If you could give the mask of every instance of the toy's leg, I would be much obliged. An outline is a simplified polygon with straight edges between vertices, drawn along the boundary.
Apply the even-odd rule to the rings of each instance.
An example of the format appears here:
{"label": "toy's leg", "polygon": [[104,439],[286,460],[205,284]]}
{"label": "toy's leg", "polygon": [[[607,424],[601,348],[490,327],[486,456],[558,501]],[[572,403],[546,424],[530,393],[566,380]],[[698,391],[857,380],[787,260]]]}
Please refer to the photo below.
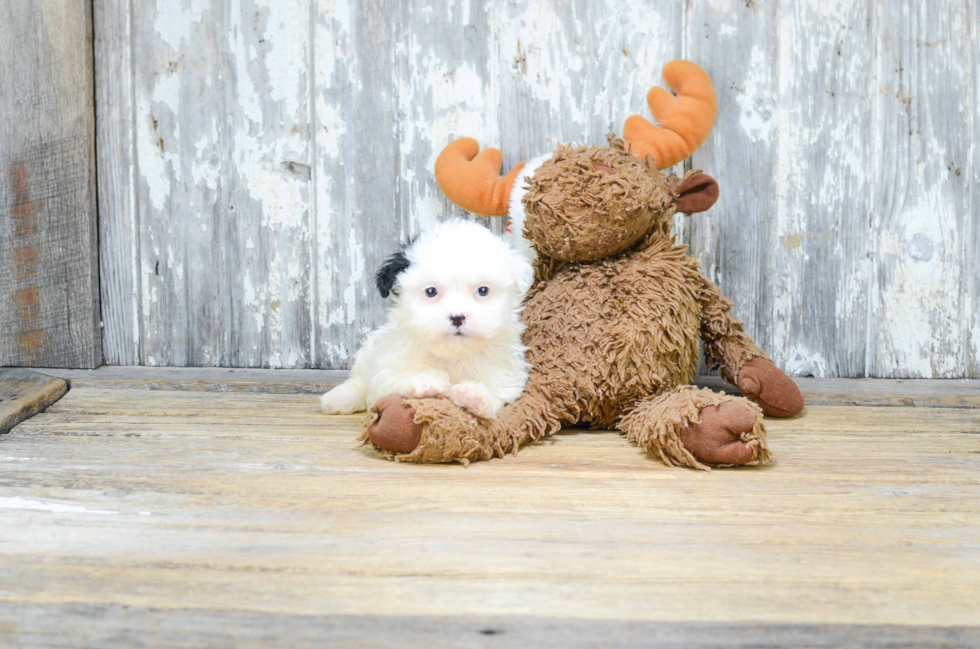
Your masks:
{"label": "toy's leg", "polygon": [[553,404],[529,384],[522,397],[498,411],[497,419],[480,419],[446,399],[403,399],[396,395],[389,395],[379,400],[373,408],[373,418],[368,424],[364,439],[381,450],[391,453],[401,461],[428,463],[486,460],[517,452],[521,445],[555,433],[565,423]]}
{"label": "toy's leg", "polygon": [[709,465],[755,465],[767,462],[770,458],[761,408],[746,399],[691,386],[681,386],[671,391],[643,400],[619,421],[618,428],[632,441],[658,455],[666,464],[707,470]]}
{"label": "toy's leg", "polygon": [[743,330],[743,323],[729,313],[733,303],[723,296],[718,288],[707,279],[702,277],[703,286],[701,298],[702,308],[701,336],[704,342],[704,353],[708,363],[719,367],[725,380],[737,386],[743,395],[758,404],[766,415],[786,417],[799,413],[805,407],[802,394],[795,382],[777,367]]}

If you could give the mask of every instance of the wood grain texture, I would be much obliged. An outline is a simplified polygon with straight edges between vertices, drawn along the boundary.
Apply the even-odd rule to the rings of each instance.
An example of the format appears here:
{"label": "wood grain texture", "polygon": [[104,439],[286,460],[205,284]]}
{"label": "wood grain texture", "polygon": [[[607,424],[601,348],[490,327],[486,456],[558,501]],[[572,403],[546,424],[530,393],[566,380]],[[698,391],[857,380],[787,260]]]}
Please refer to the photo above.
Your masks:
{"label": "wood grain texture", "polygon": [[916,639],[928,628],[947,628],[947,640],[978,626],[976,548],[980,540],[980,483],[975,472],[980,435],[975,411],[963,409],[812,407],[794,419],[767,421],[776,462],[764,468],[700,473],[667,468],[613,433],[569,431],[507,459],[469,466],[417,466],[388,462],[356,443],[360,417],[323,417],[310,396],[90,389],[76,387],[61,401],[0,439],[0,620],[21,614],[29,630],[43,611],[52,630],[73,628],[61,621],[85,622],[85,609],[115,620],[136,635],[163,620],[178,628],[210,619],[218,638],[256,633],[233,623],[237,615],[253,613],[272,623],[307,630],[348,616],[384,618],[375,632],[424,627],[435,615],[447,620],[446,632],[461,633],[477,621],[498,620],[502,630],[538,629],[559,617],[575,627],[628,631],[632,623],[743,625],[902,625]]}
{"label": "wood grain texture", "polygon": [[[372,275],[382,259],[428,223],[463,213],[444,198],[432,178],[433,161],[446,142],[464,133],[503,151],[505,168],[565,142],[600,143],[632,113],[647,114],[644,97],[666,61],[682,55],[703,65],[715,79],[720,103],[716,129],[685,168],[702,167],[721,181],[722,199],[709,213],[676,220],[677,231],[730,299],[752,335],[790,373],[803,376],[980,377],[980,228],[971,217],[979,186],[976,158],[978,2],[888,4],[882,0],[775,2],[720,0],[700,3],[576,0],[572,2],[437,2],[325,0],[216,0],[142,5],[131,0],[97,0],[106,37],[98,60],[107,62],[99,112],[122,125],[132,109],[132,133],[107,131],[103,197],[110,214],[102,227],[107,359],[119,364],[348,368],[365,335],[382,321],[386,303],[373,291]],[[135,85],[126,97],[126,65],[132,67]],[[131,12],[133,26],[127,44],[125,20]]]}
{"label": "wood grain texture", "polygon": [[877,2],[878,37],[874,196],[875,272],[869,341],[870,373],[879,376],[948,377],[963,376],[976,360],[964,335],[976,319],[977,295],[966,295],[978,285],[966,273],[975,272],[976,236],[972,235],[976,214],[970,203],[971,188],[970,157],[975,146],[976,107],[972,101],[976,65],[970,48],[963,45],[978,38],[971,11],[973,3],[951,3],[937,11],[922,2]]}
{"label": "wood grain texture", "polygon": [[6,433],[19,423],[44,410],[63,396],[68,391],[68,385],[65,380],[18,368],[0,368],[0,434]]}
{"label": "wood grain texture", "polygon": [[307,0],[260,2],[230,0],[226,2],[131,2],[136,106],[135,127],[140,245],[141,361],[148,365],[303,367],[310,364],[310,266],[312,150],[310,144],[309,70],[310,6]]}
{"label": "wood grain texture", "polygon": [[[33,604],[0,602],[0,641],[52,649],[98,649],[134,646],[207,649],[229,645],[259,649],[270,646],[392,649],[415,648],[479,649],[505,646],[562,649],[582,647],[680,647],[696,649],[719,646],[728,649],[840,647],[875,649],[900,647],[970,649],[980,643],[980,627],[930,627],[903,625],[853,625],[718,623],[600,620],[579,620],[555,617],[503,616],[307,616],[263,613],[252,611],[213,611],[161,609],[103,604]],[[54,618],[63,624],[61,632],[51,634],[49,624]]]}
{"label": "wood grain texture", "polygon": [[[41,368],[34,371],[71,382],[71,386],[84,388],[267,393],[319,395],[346,380],[350,376],[347,370],[278,370],[256,369],[115,367],[107,365],[94,370],[70,370]],[[962,379],[895,380],[889,379],[846,379],[801,377],[796,379],[808,405],[896,406],[980,408],[980,380]],[[697,376],[694,381],[695,385],[736,394],[738,390],[717,376]]]}
{"label": "wood grain texture", "polygon": [[[980,224],[976,218],[967,218],[966,223],[966,234],[964,238],[966,249],[965,263],[966,267],[964,289],[964,312],[965,342],[963,350],[965,355],[966,375],[980,377],[980,253]],[[973,93],[973,105],[974,118],[971,136],[972,148],[972,170],[970,203],[970,213],[975,214],[980,205],[980,147],[975,146],[976,139],[980,134],[980,120],[977,116],[977,110],[980,106],[980,2],[972,0],[972,31],[969,36],[972,45]]]}
{"label": "wood grain texture", "polygon": [[137,178],[139,173],[136,158],[133,60],[132,15],[130,3],[111,0],[92,0],[95,42],[95,75],[97,132],[97,164],[101,301],[104,338],[104,362],[113,365],[141,365],[141,301],[140,246],[137,204]]}
{"label": "wood grain texture", "polygon": [[[64,370],[45,368],[34,370],[40,373],[69,381],[73,386],[85,388],[186,391],[235,392],[278,394],[298,394],[319,395],[338,385],[349,378],[349,370],[285,370],[255,369],[147,367],[113,366],[106,365],[94,370]],[[976,382],[976,396],[980,407],[980,382]]]}
{"label": "wood grain texture", "polygon": [[772,301],[770,314],[764,319],[770,326],[768,346],[776,363],[794,375],[860,377],[870,375],[866,363],[867,339],[871,316],[868,296],[872,272],[871,251],[871,188],[866,175],[873,166],[873,148],[865,144],[873,131],[875,41],[873,7],[870,3],[844,0],[837,2],[781,3],[779,17],[778,108],[776,113],[779,128],[775,176],[777,202],[768,244],[770,269],[765,288]]}
{"label": "wood grain texture", "polygon": [[0,365],[39,365],[86,368],[101,365],[102,353],[99,313],[98,241],[96,215],[92,37],[91,7],[88,3],[47,0],[7,0],[0,7],[0,155]]}

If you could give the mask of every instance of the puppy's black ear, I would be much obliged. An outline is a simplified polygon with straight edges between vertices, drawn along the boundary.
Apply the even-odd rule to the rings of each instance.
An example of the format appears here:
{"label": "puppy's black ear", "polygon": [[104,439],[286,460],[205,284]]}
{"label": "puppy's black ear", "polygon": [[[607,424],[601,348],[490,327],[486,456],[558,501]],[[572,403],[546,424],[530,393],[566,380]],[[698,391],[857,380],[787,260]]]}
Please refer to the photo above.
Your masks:
{"label": "puppy's black ear", "polygon": [[387,298],[391,292],[397,294],[394,288],[398,275],[409,267],[410,263],[405,254],[405,248],[403,248],[388,258],[377,272],[375,278],[376,286],[382,298]]}

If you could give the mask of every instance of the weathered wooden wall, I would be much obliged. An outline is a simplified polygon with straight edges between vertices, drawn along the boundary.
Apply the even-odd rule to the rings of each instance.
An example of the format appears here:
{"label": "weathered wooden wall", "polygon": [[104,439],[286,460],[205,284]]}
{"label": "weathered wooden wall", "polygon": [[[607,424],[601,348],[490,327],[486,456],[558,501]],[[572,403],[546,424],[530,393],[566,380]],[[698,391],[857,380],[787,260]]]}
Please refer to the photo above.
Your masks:
{"label": "weathered wooden wall", "polygon": [[0,365],[91,368],[102,364],[99,297],[97,221],[95,179],[95,127],[91,6],[87,2],[55,0],[0,0]]}
{"label": "weathered wooden wall", "polygon": [[348,368],[361,339],[382,317],[384,304],[370,286],[380,259],[419,227],[460,211],[446,202],[431,177],[435,156],[448,140],[464,133],[503,150],[506,166],[548,150],[557,141],[598,142],[633,112],[645,112],[644,95],[667,60],[685,56],[706,68],[717,85],[721,109],[714,133],[689,164],[706,169],[722,182],[722,199],[711,212],[677,224],[679,231],[731,299],[757,341],[792,373],[821,376],[980,377],[980,228],[974,215],[980,179],[975,139],[980,101],[980,1],[912,0],[511,1],[321,0],[95,0],[103,310],[108,363]]}

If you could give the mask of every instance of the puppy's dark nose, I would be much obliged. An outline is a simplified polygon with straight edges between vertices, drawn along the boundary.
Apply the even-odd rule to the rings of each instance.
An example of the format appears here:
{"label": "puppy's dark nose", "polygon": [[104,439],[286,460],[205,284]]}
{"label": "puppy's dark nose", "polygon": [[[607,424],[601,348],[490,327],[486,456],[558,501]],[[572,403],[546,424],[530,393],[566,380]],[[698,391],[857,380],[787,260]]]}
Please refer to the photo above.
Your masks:
{"label": "puppy's dark nose", "polygon": [[458,328],[462,326],[466,319],[466,316],[463,314],[455,314],[450,316],[450,319],[453,325]]}

